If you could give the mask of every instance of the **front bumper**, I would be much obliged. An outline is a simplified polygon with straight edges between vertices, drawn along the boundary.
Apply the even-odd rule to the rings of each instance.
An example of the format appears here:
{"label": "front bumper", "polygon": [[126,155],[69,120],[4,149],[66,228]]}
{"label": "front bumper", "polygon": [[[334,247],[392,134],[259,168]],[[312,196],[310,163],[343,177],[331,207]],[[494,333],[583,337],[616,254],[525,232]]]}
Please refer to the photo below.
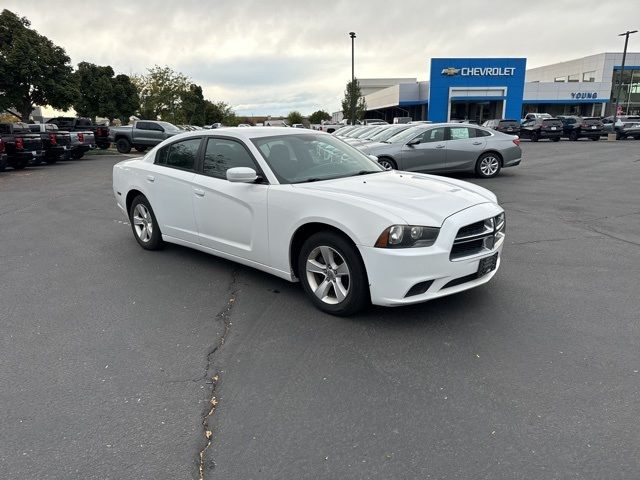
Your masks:
{"label": "front bumper", "polygon": [[[388,249],[359,245],[358,247],[366,268],[370,286],[371,302],[376,305],[395,306],[419,303],[470,289],[488,282],[496,273],[499,267],[504,239],[489,250],[465,258],[450,260],[450,253],[458,230],[462,227],[487,218],[496,216],[503,211],[498,205],[490,203],[485,203],[464,210],[447,218],[441,228],[437,241],[433,246],[424,248]],[[495,254],[499,255],[496,268],[488,274],[475,278],[480,260]],[[412,287],[419,283],[433,281],[425,292],[417,295],[407,295]],[[448,283],[467,277],[466,282],[445,288]]]}

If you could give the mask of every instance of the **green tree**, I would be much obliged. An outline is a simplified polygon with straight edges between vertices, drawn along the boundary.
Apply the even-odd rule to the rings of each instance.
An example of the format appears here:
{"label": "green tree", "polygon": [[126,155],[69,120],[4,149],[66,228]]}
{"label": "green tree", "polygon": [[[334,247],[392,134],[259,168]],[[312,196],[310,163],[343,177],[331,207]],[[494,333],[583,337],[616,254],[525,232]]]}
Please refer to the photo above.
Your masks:
{"label": "green tree", "polygon": [[345,118],[349,119],[350,123],[353,123],[355,116],[355,120],[361,120],[364,118],[366,111],[366,103],[364,98],[362,95],[358,79],[356,78],[353,82],[349,81],[346,86],[342,103],[342,111]]}
{"label": "green tree", "polygon": [[202,126],[205,124],[205,101],[203,96],[202,89],[199,85],[191,84],[187,91],[182,92],[181,97],[180,119],[179,123]]}
{"label": "green tree", "polygon": [[114,118],[117,116],[115,112],[117,108],[114,101],[113,94],[113,87],[112,79],[114,75],[113,69],[109,66],[100,66],[86,62],[81,62],[74,74],[78,90],[78,96],[74,103],[74,107],[76,111],[80,116],[94,118],[98,116],[103,117]]}
{"label": "green tree", "polygon": [[298,124],[304,123],[303,122],[303,117],[301,113],[297,111],[290,111],[286,118],[289,125]]}
{"label": "green tree", "polygon": [[327,112],[323,110],[318,110],[314,112],[309,116],[309,122],[312,124],[320,124],[322,121],[331,120],[332,116]]}
{"label": "green tree", "polygon": [[119,74],[112,80],[113,88],[113,99],[116,106],[116,112],[113,118],[109,116],[110,120],[118,117],[123,124],[129,123],[128,122],[129,117],[137,113],[140,107],[140,99],[137,87],[129,76],[123,74]]}
{"label": "green tree", "polygon": [[188,77],[178,72],[176,72],[167,66],[163,67],[157,65],[149,69],[147,75],[136,76],[131,79],[137,87],[140,95],[140,112],[143,118],[152,119],[160,118],[167,121],[176,122],[182,117],[181,108],[183,96],[188,91],[191,84]]}
{"label": "green tree", "polygon": [[57,46],[46,37],[31,29],[29,20],[5,9],[0,14],[0,110],[14,108],[20,115],[23,121],[28,121],[34,107],[48,105],[60,109],[68,109],[78,95],[69,58],[63,48]]}
{"label": "green tree", "polygon": [[231,107],[231,106],[221,101],[215,103],[205,99],[205,124],[209,125],[215,123],[221,123],[226,126],[236,126],[241,121],[236,116]]}

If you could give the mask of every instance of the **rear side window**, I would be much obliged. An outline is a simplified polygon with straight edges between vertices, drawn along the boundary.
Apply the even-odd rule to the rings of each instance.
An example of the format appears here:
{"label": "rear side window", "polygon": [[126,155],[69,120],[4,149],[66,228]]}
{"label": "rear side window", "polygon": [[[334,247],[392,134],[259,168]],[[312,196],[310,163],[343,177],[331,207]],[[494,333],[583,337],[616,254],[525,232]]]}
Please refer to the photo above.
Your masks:
{"label": "rear side window", "polygon": [[546,119],[541,122],[546,126],[555,126],[560,125],[563,123],[559,120],[555,119]]}
{"label": "rear side window", "polygon": [[491,136],[491,133],[487,131],[480,129],[469,129],[475,131],[472,133],[475,133],[475,137],[486,137]]}
{"label": "rear side window", "polygon": [[229,168],[242,167],[247,167],[256,170],[256,166],[252,158],[245,147],[237,141],[219,138],[210,138],[207,142],[207,146],[204,154],[203,173],[206,175],[222,179],[226,179],[226,172]]}
{"label": "rear side window", "polygon": [[466,127],[449,127],[450,131],[450,140],[457,140],[464,139],[473,138],[473,132],[471,131],[476,129],[470,129]]}
{"label": "rear side window", "polygon": [[195,138],[173,143],[163,148],[158,153],[156,157],[155,163],[164,166],[186,170],[194,170],[195,162],[201,139],[199,138]]}
{"label": "rear side window", "polygon": [[152,125],[148,122],[142,122],[138,121],[137,123],[136,121],[135,127],[136,129],[145,130],[151,130],[150,125]]}

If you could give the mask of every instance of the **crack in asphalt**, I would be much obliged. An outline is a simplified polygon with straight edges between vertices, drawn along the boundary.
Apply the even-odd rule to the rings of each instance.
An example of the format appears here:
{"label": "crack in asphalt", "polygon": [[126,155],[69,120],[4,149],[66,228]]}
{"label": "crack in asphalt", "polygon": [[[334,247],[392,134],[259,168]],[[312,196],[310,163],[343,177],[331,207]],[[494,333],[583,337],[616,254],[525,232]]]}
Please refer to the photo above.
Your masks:
{"label": "crack in asphalt", "polygon": [[[223,322],[223,332],[215,346],[207,353],[205,370],[203,375],[200,380],[209,382],[207,378],[212,367],[213,363],[213,358],[217,351],[222,348],[229,333],[231,325],[230,316],[236,301],[239,290],[238,285],[238,280],[239,270],[237,269],[232,272],[232,277],[228,287],[228,291],[229,299],[223,309],[216,315],[215,320]],[[204,435],[206,443],[199,453],[198,464],[199,480],[204,480],[205,476],[205,455],[213,440],[213,430],[208,423],[215,413],[218,406],[217,389],[220,379],[221,371],[216,371],[210,380],[212,386],[209,401],[203,416],[202,422]]]}

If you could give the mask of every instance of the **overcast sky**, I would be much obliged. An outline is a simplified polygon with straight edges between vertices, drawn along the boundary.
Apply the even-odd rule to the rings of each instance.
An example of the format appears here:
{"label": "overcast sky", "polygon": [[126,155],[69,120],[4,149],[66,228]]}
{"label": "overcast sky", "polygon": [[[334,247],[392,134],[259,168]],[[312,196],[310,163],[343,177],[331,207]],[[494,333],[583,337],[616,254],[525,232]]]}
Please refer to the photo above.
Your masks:
{"label": "overcast sky", "polygon": [[[169,66],[188,75],[204,88],[205,98],[227,101],[242,115],[285,114],[294,109],[306,114],[320,108],[332,112],[338,110],[345,85],[351,74],[351,46],[348,31],[356,31],[356,76],[361,78],[382,77],[416,77],[420,80],[428,79],[430,57],[526,57],[528,68],[607,51],[622,51],[623,39],[616,34],[628,30],[640,29],[640,0],[582,0],[578,2],[563,0],[486,0],[482,1],[372,0],[277,1],[267,0],[206,1],[202,0],[67,0],[53,4],[20,0],[2,0],[2,6],[30,19],[34,28],[66,49],[74,64],[84,61],[112,66],[117,73],[142,73],[155,64]],[[640,34],[631,37],[629,51],[640,51]]]}

